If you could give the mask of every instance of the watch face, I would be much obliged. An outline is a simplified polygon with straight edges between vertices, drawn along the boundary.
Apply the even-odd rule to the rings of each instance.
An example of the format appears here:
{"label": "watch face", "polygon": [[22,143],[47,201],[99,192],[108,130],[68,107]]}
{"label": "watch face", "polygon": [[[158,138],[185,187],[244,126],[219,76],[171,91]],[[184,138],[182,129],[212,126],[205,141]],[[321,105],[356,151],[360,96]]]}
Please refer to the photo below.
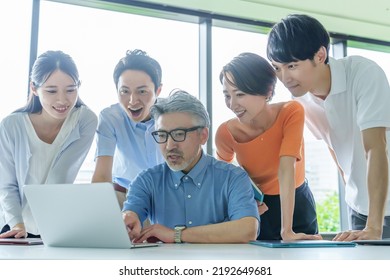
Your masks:
{"label": "watch face", "polygon": [[173,228],[176,230],[182,230],[186,228],[186,226],[182,225],[178,225]]}

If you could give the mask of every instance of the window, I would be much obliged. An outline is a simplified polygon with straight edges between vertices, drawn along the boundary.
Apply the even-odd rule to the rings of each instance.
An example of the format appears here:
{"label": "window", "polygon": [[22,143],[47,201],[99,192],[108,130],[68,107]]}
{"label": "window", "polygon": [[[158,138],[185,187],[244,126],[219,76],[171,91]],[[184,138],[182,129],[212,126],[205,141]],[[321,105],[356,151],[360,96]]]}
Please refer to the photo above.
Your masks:
{"label": "window", "polygon": [[[28,89],[28,85],[29,69],[28,69],[31,21],[32,7],[31,3],[27,5],[23,0],[7,1],[7,9],[0,9],[0,35],[2,39],[0,50],[0,80],[2,87],[1,91],[0,114],[0,121],[13,111],[25,105],[27,99]],[[0,209],[0,229],[4,226],[4,222],[1,206]],[[25,20],[20,21],[21,18]]]}
{"label": "window", "polygon": [[0,9],[0,35],[2,39],[0,57],[0,76],[2,88],[1,92],[0,113],[0,120],[16,109],[25,105],[28,93],[29,61],[30,32],[31,28],[32,0],[28,4],[24,0],[7,1],[7,8]]}
{"label": "window", "polygon": [[[173,88],[183,89],[194,95],[198,96],[198,25],[194,24],[131,14],[64,4],[47,1],[43,1],[41,4],[38,54],[50,49],[59,49],[71,55],[74,59],[79,69],[81,82],[80,95],[84,102],[97,114],[104,108],[117,102],[116,88],[112,77],[114,68],[120,58],[125,55],[126,50],[141,49],[145,51],[160,63],[163,71],[162,78],[163,86],[161,96],[167,96]],[[95,142],[90,151],[77,179],[78,182],[90,182],[94,166]]]}

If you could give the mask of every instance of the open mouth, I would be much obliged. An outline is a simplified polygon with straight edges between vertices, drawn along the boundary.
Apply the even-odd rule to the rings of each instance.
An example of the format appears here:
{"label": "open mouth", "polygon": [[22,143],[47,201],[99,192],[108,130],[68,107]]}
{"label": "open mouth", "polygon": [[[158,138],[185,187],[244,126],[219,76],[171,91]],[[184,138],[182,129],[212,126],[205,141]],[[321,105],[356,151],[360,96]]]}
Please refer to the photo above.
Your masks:
{"label": "open mouth", "polygon": [[167,155],[167,159],[171,162],[178,162],[182,157],[183,156],[179,153],[168,153]]}
{"label": "open mouth", "polygon": [[239,118],[243,116],[245,112],[245,110],[241,110],[243,111],[236,111],[234,112],[237,117]]}
{"label": "open mouth", "polygon": [[128,108],[128,109],[133,117],[137,117],[140,116],[143,109],[144,108],[142,108],[135,110]]}
{"label": "open mouth", "polygon": [[64,113],[68,110],[69,106],[54,107],[54,105],[52,108],[59,113]]}
{"label": "open mouth", "polygon": [[177,155],[169,155],[168,158],[173,161],[177,160],[177,159],[181,157]]}

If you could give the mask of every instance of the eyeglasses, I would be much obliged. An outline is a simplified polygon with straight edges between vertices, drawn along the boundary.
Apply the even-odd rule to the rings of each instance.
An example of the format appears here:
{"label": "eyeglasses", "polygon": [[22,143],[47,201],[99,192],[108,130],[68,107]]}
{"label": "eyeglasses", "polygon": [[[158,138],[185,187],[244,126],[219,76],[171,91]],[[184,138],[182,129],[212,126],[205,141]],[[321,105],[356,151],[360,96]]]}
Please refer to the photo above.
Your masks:
{"label": "eyeglasses", "polygon": [[155,141],[160,144],[165,143],[167,142],[169,134],[175,142],[181,142],[185,141],[187,133],[202,128],[204,128],[204,126],[196,126],[191,128],[183,129],[175,129],[168,132],[166,131],[155,131],[151,133]]}

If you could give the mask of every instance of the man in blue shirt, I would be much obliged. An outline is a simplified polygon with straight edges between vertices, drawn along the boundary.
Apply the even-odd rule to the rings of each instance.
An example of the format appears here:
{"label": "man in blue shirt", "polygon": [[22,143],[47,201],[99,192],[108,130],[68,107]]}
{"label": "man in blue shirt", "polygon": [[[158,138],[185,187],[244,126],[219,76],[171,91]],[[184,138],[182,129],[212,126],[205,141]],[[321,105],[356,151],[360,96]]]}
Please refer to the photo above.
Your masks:
{"label": "man in blue shirt", "polygon": [[100,112],[96,136],[97,143],[96,152],[96,166],[91,182],[113,182],[121,208],[125,199],[128,186],[140,171],[164,162],[157,145],[151,136],[151,132],[154,128],[154,121],[150,115],[150,107],[154,104],[162,89],[162,70],[159,63],[144,51],[136,49],[132,51],[127,51],[126,56],[120,59],[114,70],[113,77],[117,91],[118,103],[104,109]]}
{"label": "man in blue shirt", "polygon": [[[130,238],[135,242],[158,240],[168,243],[179,243],[183,242],[198,243],[244,243],[257,238],[259,231],[259,215],[249,177],[244,170],[231,164],[219,161],[203,152],[202,147],[208,140],[210,123],[208,114],[202,103],[193,96],[180,90],[159,101],[151,109],[151,114],[155,120],[156,131],[152,132],[153,137],[160,147],[165,163],[150,168],[140,173],[130,186],[123,210],[124,221],[128,228]],[[141,224],[147,217],[153,225],[142,229]]]}

